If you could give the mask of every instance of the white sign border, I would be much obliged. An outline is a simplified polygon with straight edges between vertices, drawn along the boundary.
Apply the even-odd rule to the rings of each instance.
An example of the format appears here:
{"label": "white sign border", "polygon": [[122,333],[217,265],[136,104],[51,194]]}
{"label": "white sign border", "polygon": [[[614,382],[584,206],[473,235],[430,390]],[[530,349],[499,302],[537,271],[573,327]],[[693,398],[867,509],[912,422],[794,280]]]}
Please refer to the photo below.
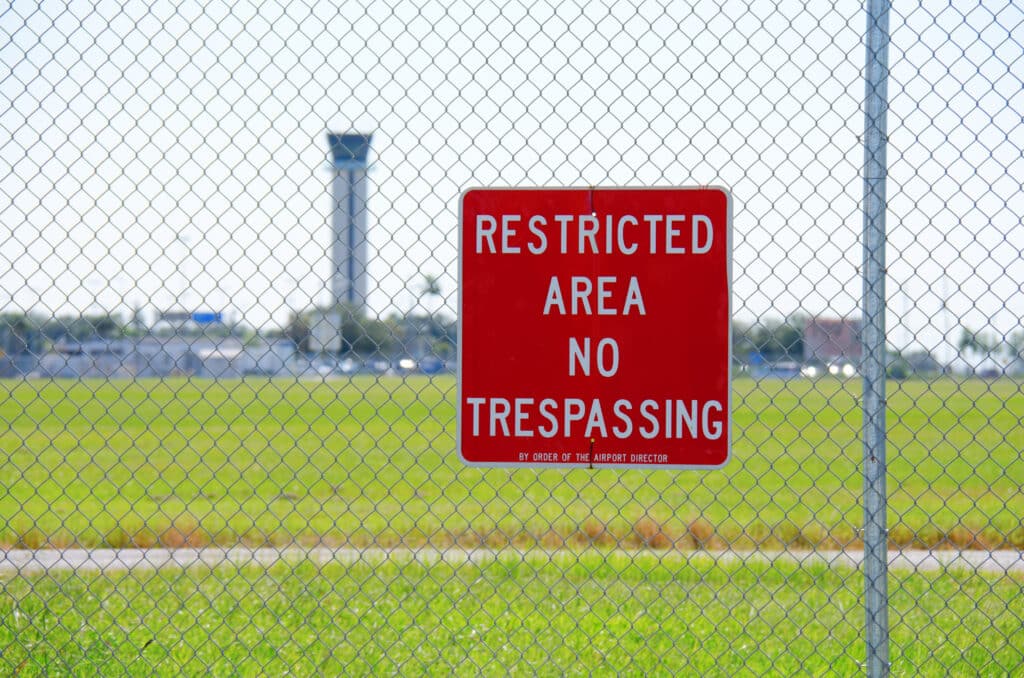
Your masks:
{"label": "white sign border", "polygon": [[[675,470],[715,470],[723,468],[733,459],[732,440],[732,402],[733,398],[732,379],[733,345],[733,201],[731,191],[723,186],[713,184],[709,185],[671,186],[539,186],[494,187],[474,186],[464,189],[460,194],[458,212],[457,345],[456,396],[456,451],[461,462],[471,468],[487,468],[580,469],[587,470],[610,469]],[[728,394],[726,457],[719,465],[700,465],[686,464],[678,465],[607,463],[564,463],[560,462],[539,464],[535,462],[480,462],[467,460],[462,453],[462,397],[463,345],[463,214],[465,197],[471,192],[480,190],[508,192],[539,191],[698,191],[718,190],[726,196],[726,259],[728,322],[727,378]]]}

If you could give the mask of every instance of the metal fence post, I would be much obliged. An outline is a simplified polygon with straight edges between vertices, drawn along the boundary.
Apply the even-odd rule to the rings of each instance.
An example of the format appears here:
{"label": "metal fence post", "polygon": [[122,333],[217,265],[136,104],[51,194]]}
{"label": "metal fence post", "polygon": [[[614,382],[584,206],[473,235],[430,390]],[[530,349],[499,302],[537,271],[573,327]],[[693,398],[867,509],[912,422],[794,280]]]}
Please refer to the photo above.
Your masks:
{"label": "metal fence post", "polygon": [[888,628],[886,496],[885,300],[886,178],[888,46],[889,42],[889,2],[885,0],[870,0],[867,5],[865,128],[863,259],[863,365],[864,385],[863,408],[864,458],[864,551],[867,675],[872,678],[889,674]]}

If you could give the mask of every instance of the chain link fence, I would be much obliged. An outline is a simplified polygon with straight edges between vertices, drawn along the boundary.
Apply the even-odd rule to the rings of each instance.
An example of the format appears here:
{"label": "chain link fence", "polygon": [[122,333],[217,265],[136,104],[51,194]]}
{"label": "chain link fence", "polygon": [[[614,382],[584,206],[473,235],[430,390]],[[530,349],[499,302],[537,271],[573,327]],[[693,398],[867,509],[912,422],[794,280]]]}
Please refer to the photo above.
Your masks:
{"label": "chain link fence", "polygon": [[[878,557],[888,622],[883,640],[867,641],[864,559],[864,335],[863,305],[865,10],[859,3],[68,3],[15,1],[0,13],[0,635],[0,673],[7,675],[611,674],[1017,675],[1024,665],[1024,390],[1023,12],[1012,1],[896,6],[888,16],[888,185],[884,251],[884,334],[878,349],[887,466]],[[718,471],[464,467],[455,453],[459,195],[470,186],[727,186],[733,197],[732,462]],[[649,370],[698,355],[648,355]]]}

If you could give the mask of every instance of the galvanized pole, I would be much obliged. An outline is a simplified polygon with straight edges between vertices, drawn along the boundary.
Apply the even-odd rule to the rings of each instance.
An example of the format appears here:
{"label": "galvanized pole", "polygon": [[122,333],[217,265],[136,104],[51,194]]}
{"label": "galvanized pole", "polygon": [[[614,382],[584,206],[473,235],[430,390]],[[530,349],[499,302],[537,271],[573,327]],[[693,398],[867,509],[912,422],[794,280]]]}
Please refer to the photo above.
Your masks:
{"label": "galvanized pole", "polygon": [[887,574],[885,372],[885,291],[887,96],[889,27],[889,0],[869,0],[867,4],[865,131],[863,257],[863,363],[864,386],[863,403],[864,476],[864,550],[867,676],[875,678],[889,675],[889,651]]}

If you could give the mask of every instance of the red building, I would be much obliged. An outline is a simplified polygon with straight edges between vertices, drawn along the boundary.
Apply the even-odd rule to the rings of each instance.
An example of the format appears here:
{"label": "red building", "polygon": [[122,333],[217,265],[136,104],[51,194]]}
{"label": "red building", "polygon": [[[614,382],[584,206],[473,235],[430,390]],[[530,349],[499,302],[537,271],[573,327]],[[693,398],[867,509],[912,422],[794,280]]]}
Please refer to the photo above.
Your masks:
{"label": "red building", "polygon": [[861,319],[845,319],[809,318],[805,326],[803,340],[804,362],[836,363],[843,362],[858,363],[862,354],[861,337]]}

